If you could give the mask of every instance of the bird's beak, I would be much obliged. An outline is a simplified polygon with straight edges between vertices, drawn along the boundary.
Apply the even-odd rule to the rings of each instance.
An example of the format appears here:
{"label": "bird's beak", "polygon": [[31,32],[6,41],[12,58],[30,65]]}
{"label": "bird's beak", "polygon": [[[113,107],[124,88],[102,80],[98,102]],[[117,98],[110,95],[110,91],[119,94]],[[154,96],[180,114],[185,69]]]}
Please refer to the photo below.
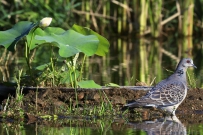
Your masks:
{"label": "bird's beak", "polygon": [[198,68],[193,64],[191,65],[195,68]]}

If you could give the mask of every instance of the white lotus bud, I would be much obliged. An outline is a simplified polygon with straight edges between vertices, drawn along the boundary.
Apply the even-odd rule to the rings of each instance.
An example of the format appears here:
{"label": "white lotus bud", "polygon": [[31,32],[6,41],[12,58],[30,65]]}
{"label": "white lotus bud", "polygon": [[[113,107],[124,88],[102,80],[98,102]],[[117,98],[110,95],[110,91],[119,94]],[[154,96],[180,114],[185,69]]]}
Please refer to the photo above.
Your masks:
{"label": "white lotus bud", "polygon": [[52,18],[50,17],[46,17],[44,18],[40,21],[39,26],[40,27],[44,28],[49,26],[51,24]]}

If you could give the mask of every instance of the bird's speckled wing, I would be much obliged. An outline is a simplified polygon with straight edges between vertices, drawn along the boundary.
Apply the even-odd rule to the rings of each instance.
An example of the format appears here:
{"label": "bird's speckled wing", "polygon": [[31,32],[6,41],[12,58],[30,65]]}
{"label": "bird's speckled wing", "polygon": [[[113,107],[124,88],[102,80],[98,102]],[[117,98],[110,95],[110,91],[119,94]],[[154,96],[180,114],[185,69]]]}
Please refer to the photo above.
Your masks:
{"label": "bird's speckled wing", "polygon": [[179,103],[183,100],[186,93],[187,88],[186,87],[181,81],[173,80],[167,81],[169,80],[164,80],[158,84],[154,87],[143,97],[137,100],[136,102],[128,104],[129,107],[142,106],[154,105],[157,106],[169,106],[174,105]]}

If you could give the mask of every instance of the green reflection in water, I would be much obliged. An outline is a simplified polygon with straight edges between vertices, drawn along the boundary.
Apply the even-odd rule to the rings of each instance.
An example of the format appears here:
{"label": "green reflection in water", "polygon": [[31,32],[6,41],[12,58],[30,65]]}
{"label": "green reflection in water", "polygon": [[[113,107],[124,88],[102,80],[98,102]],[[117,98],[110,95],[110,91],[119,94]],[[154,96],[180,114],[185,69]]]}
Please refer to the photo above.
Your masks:
{"label": "green reflection in water", "polygon": [[[182,57],[189,57],[193,59],[194,63],[197,67],[197,69],[188,69],[189,80],[189,84],[193,87],[203,87],[203,45],[201,40],[195,39],[191,37],[180,39],[171,36],[165,41],[152,40],[145,38],[135,39],[131,37],[109,37],[110,44],[110,51],[105,57],[93,56],[86,59],[86,63],[84,69],[84,79],[93,79],[97,83],[103,85],[107,84],[111,82],[116,84],[128,86],[129,85],[136,85],[137,82],[144,82],[148,85],[153,85],[163,79],[167,77],[173,73],[175,69],[177,64]],[[24,72],[26,72],[26,67],[25,61],[22,57],[22,48],[18,48],[16,53],[12,54],[8,52],[3,48],[0,48],[1,63],[0,70],[0,77],[1,75],[0,81],[3,82],[12,81],[14,76],[15,72],[22,68],[25,69]],[[39,47],[37,51],[33,51],[33,62],[32,66],[33,68],[42,64],[50,62],[51,49],[48,45],[44,47]],[[63,61],[64,59],[58,56],[54,56],[59,60],[57,64],[59,67],[63,65]],[[77,62],[81,63],[82,59]],[[55,51],[59,51],[56,48]]]}
{"label": "green reflection in water", "polygon": [[192,125],[189,125],[187,128],[188,132],[186,133],[193,135],[203,135],[203,124],[196,124]]}
{"label": "green reflection in water", "polygon": [[[131,37],[119,38],[111,38],[111,42],[110,51],[108,55],[105,59],[110,61],[109,65],[105,65],[106,68],[102,68],[103,62],[98,63],[98,59],[103,59],[97,57],[96,61],[94,61],[95,57],[90,58],[91,62],[89,66],[94,65],[99,65],[92,73],[89,69],[89,74],[92,74],[91,79],[95,80],[98,83],[103,85],[110,82],[115,83],[122,85],[135,85],[139,81],[144,82],[148,85],[152,84],[153,85],[163,79],[167,77],[173,73],[179,61],[182,57],[189,57],[193,59],[195,64],[198,68],[194,69],[189,68],[188,73],[190,80],[187,82],[193,87],[203,87],[203,59],[202,61],[203,53],[203,46],[200,40],[194,40],[190,37],[182,39],[175,39],[174,37],[170,37],[165,41],[152,40],[144,38],[138,39],[132,39]],[[104,71],[108,74],[99,75]],[[182,44],[187,47],[182,48]],[[108,80],[104,79],[108,77]]]}
{"label": "green reflection in water", "polygon": [[[99,121],[101,120],[95,121],[78,120],[73,120],[64,123],[60,121],[54,121],[56,122],[50,121],[44,121],[40,124],[35,123],[31,124],[26,124],[20,123],[22,124],[12,123],[0,123],[0,134],[5,135],[17,135],[15,134],[24,135],[136,135],[148,135],[146,134],[148,133],[143,130],[137,129],[132,126],[129,126],[128,124],[120,122],[116,122],[105,120],[107,121]],[[194,135],[203,135],[203,124],[192,124],[194,125],[189,124],[188,126],[187,124],[187,132],[181,132],[179,133]],[[164,133],[164,130],[168,131],[168,127],[173,125],[173,123],[169,123],[169,125],[162,126],[158,126],[158,125],[154,123],[155,124],[154,127],[162,127],[156,132],[153,133]],[[174,131],[170,131],[170,133],[178,133],[180,132]],[[155,131],[155,128],[150,130],[152,131]],[[147,129],[149,134],[150,129]],[[140,123],[139,121],[138,124]],[[142,127],[145,128],[147,127]]]}
{"label": "green reflection in water", "polygon": [[[126,127],[126,123],[121,125],[117,123],[110,123],[106,122],[100,123],[88,122],[80,123],[82,122],[67,123],[63,123],[63,125],[62,126],[59,120],[58,123],[52,124],[53,125],[49,124],[53,122],[45,122],[41,125],[34,123],[36,124],[26,124],[23,126],[22,124],[6,123],[1,123],[0,126],[0,133],[3,135],[17,135],[15,134],[24,135],[132,135],[136,134],[141,135],[146,135],[145,131],[132,129],[133,128]],[[103,124],[104,125],[99,125],[99,124]]]}

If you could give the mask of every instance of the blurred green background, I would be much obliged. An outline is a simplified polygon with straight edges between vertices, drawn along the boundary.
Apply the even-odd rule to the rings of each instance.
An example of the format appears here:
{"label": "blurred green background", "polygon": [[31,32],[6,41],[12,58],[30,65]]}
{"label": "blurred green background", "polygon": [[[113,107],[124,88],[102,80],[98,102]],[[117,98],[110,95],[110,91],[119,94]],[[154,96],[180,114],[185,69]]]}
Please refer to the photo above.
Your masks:
{"label": "blurred green background", "polygon": [[[52,17],[53,19],[51,26],[54,27],[61,27],[68,30],[73,24],[75,24],[90,28],[108,39],[111,44],[109,52],[105,57],[94,56],[87,59],[85,69],[84,78],[93,79],[98,83],[103,85],[110,82],[117,83],[121,85],[134,85],[138,82],[144,82],[148,85],[153,84],[163,79],[173,72],[177,64],[182,57],[191,57],[198,68],[194,70],[193,69],[189,69],[190,81],[191,86],[203,87],[203,52],[202,37],[203,33],[202,16],[202,6],[203,0],[163,0],[165,1],[159,0],[60,0],[56,1],[52,0],[0,0],[0,30],[2,31],[11,28],[16,22],[25,20],[36,22],[45,17]],[[13,68],[8,64],[14,64],[14,67],[20,68],[22,66],[21,57],[21,51],[17,51],[14,55],[2,48],[0,53],[2,57],[6,57],[6,59],[1,59],[1,70],[3,78],[0,80],[4,81],[9,80],[13,73]],[[37,57],[36,62],[47,61],[48,54],[44,53],[44,48],[38,48],[42,50]],[[18,62],[17,65],[13,63]]]}
{"label": "blurred green background", "polygon": [[48,16],[53,18],[52,26],[58,26],[67,29],[71,27],[75,22],[79,25],[85,26],[89,27],[98,32],[105,34],[111,32],[111,34],[115,33],[116,34],[138,33],[141,35],[146,35],[150,33],[155,37],[163,36],[165,32],[170,32],[175,31],[180,33],[184,35],[192,35],[194,26],[194,34],[200,34],[202,30],[202,26],[201,22],[202,18],[202,0],[164,0],[166,1],[158,0],[91,0],[60,0],[56,1],[52,0],[1,0],[0,9],[1,16],[0,17],[0,22],[1,30],[5,30],[13,26],[16,22],[26,20],[36,22],[43,18]]}

